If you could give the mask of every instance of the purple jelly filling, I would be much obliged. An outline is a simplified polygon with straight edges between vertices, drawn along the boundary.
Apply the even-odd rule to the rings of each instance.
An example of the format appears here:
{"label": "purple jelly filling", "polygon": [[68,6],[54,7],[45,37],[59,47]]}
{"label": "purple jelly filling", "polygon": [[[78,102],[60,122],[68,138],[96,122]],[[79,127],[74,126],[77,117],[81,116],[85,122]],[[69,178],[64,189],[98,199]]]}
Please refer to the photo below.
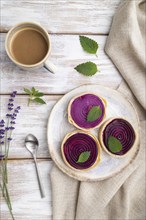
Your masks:
{"label": "purple jelly filling", "polygon": [[[97,144],[94,139],[90,136],[86,134],[82,133],[77,133],[75,134],[74,134],[67,139],[63,146],[63,149],[64,155],[68,163],[73,167],[80,170],[89,168],[90,167],[94,164],[97,158],[98,154]],[[90,155],[86,162],[81,163],[77,163],[79,157],[82,152],[86,152],[84,151],[90,151]]]}
{"label": "purple jelly filling", "polygon": [[[103,103],[101,99],[97,96],[93,94],[86,94],[79,97],[78,97],[72,102],[71,107],[71,115],[73,120],[79,127],[87,129],[93,128],[99,124],[100,124],[103,119],[105,112],[104,104]],[[94,121],[93,122],[89,122],[87,121],[87,117],[88,113],[93,106],[100,106],[102,113],[100,117]]]}
{"label": "purple jelly filling", "polygon": [[[108,150],[109,151],[114,154],[119,155],[123,155],[127,153],[131,148],[133,145],[135,141],[135,133],[133,128],[129,122],[123,119],[114,119],[106,126],[103,132],[103,140],[104,144]],[[109,136],[112,136],[116,138],[121,142],[122,146],[122,150],[119,152],[115,153],[111,152],[108,146],[108,140]]]}

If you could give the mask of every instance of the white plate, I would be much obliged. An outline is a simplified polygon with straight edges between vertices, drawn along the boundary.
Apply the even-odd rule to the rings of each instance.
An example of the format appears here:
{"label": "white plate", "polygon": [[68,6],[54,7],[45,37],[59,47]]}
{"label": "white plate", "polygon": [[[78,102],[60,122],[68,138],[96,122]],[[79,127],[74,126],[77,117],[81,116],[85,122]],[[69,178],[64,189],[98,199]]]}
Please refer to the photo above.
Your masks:
{"label": "white plate", "polygon": [[[123,117],[131,123],[135,130],[135,131],[139,137],[139,122],[138,117],[136,111],[134,107],[129,100],[115,90],[100,86],[96,85],[84,85],[77,88],[68,93],[61,98],[56,104],[52,110],[48,122],[48,141],[50,154],[52,158],[56,164],[63,172],[76,179],[82,181],[94,181],[106,179],[114,175],[119,172],[129,164],[136,156],[139,149],[139,144],[135,146],[132,152],[127,156],[122,158],[118,158],[112,157],[102,150],[101,151],[101,159],[98,165],[94,168],[88,171],[78,171],[80,170],[75,171],[68,167],[64,162],[62,158],[61,151],[61,144],[66,134],[75,130],[77,130],[73,125],[69,124],[67,117],[67,109],[69,101],[75,96],[79,95],[84,92],[95,93],[101,97],[107,100],[106,117],[103,122],[108,119],[112,117]],[[98,137],[98,132],[99,128],[89,131],[97,137]]]}

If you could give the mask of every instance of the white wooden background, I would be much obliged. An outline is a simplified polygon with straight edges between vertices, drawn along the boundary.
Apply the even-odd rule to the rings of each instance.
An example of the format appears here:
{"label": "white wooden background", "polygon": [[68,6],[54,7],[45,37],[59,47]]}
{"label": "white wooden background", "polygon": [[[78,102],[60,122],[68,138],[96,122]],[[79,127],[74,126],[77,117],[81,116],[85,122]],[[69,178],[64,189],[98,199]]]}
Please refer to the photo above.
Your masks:
{"label": "white wooden background", "polygon": [[[18,117],[16,130],[14,132],[14,139],[10,150],[9,171],[9,188],[13,206],[13,210],[16,220],[50,220],[52,215],[51,196],[51,188],[49,174],[53,163],[49,155],[46,136],[47,128],[47,120],[53,106],[65,93],[78,86],[89,83],[95,83],[113,88],[117,88],[120,84],[122,79],[117,70],[104,52],[104,48],[107,36],[109,32],[113,16],[121,0],[20,0],[1,0],[0,49],[0,61],[1,59],[0,73],[1,115],[2,119],[5,114],[9,95],[13,90],[17,90],[19,94],[16,100],[18,104],[22,106],[22,110]],[[7,56],[4,47],[5,36],[8,30],[14,25],[23,21],[35,21],[41,23],[48,31],[51,35],[52,45],[52,51],[50,59],[58,66],[58,71],[54,76],[42,68],[32,72],[21,70],[12,63]],[[34,164],[29,154],[24,147],[24,138],[30,132],[34,134],[39,138],[40,146],[38,156],[38,161],[45,188],[46,196],[45,200],[40,198]],[[29,108],[27,105],[27,96],[24,95],[23,88],[26,87],[30,88],[33,86],[45,93],[45,98],[47,105],[40,105],[32,104]],[[78,63],[90,60],[97,63],[101,71],[92,77],[85,77],[75,71],[74,68]],[[85,53],[81,48],[78,35],[88,35],[99,43],[98,60],[96,56]],[[10,214],[0,193],[0,220],[11,220]]]}

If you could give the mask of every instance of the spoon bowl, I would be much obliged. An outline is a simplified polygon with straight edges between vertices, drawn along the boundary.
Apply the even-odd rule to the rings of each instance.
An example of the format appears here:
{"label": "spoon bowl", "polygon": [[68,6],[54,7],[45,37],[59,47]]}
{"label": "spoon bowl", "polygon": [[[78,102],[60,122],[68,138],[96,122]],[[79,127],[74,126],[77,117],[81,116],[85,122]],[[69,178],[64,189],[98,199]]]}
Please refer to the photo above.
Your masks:
{"label": "spoon bowl", "polygon": [[39,143],[37,139],[34,135],[30,134],[28,134],[25,139],[25,145],[27,149],[32,155],[33,157],[33,155],[37,156],[37,154]]}

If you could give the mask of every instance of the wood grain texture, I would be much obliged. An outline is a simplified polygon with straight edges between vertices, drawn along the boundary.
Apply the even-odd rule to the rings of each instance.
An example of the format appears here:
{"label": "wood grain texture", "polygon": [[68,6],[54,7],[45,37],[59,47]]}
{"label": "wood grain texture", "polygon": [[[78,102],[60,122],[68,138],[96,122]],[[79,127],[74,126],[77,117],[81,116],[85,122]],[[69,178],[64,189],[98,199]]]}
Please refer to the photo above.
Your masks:
{"label": "wood grain texture", "polygon": [[[11,27],[20,22],[27,21],[35,21],[40,23],[51,33],[52,49],[50,60],[54,62],[58,67],[58,71],[54,76],[42,68],[32,72],[21,70],[12,63],[7,56],[4,47],[4,42],[6,34],[0,34],[0,94],[2,94],[0,97],[0,112],[2,119],[6,112],[6,104],[8,100],[8,96],[3,94],[8,94],[15,90],[24,95],[23,87],[30,87],[34,86],[46,94],[52,94],[52,96],[48,95],[44,97],[48,105],[40,105],[32,104],[28,109],[27,104],[27,96],[23,95],[17,96],[16,102],[23,107],[18,117],[16,128],[14,132],[14,138],[10,150],[9,173],[9,185],[13,206],[14,213],[17,220],[48,220],[52,219],[51,187],[49,178],[49,174],[52,164],[49,158],[46,133],[47,131],[47,120],[51,110],[55,103],[60,99],[61,95],[78,86],[89,83],[93,84],[95,83],[113,88],[117,88],[121,82],[121,77],[116,69],[104,52],[104,48],[106,40],[105,34],[109,33],[112,18],[121,0],[53,0],[1,0],[1,19],[0,32],[7,32]],[[39,165],[46,194],[46,198],[42,200],[40,196],[36,176],[34,164],[29,153],[24,146],[24,138],[30,132],[34,134],[38,137],[40,144],[38,155],[39,158],[47,158],[39,161]],[[94,55],[90,55],[84,52],[81,47],[78,38],[78,34],[87,34],[98,42],[100,46],[98,60]],[[80,63],[90,60],[97,63],[101,70],[101,72],[91,78],[80,75],[73,68]],[[5,220],[11,220],[7,207],[0,193],[0,219]]]}
{"label": "wood grain texture", "polygon": [[[49,174],[52,166],[52,162],[48,160],[38,160],[38,164],[45,192],[46,197],[43,199],[41,199],[38,184],[36,175],[34,162],[31,160],[24,160],[22,161],[9,161],[8,163],[9,181],[9,192],[10,194],[13,207],[13,212],[16,220],[51,220],[52,211],[51,194],[51,188]],[[1,190],[0,192],[0,219],[3,220],[11,220],[11,218],[7,207],[2,197]]]}
{"label": "wood grain texture", "polygon": [[40,23],[45,26],[50,33],[75,33],[98,34],[107,34],[109,31],[112,19],[112,15],[113,16],[121,0],[85,0],[54,0],[56,1],[48,0],[21,0],[23,1],[15,0],[12,1],[8,0],[1,0],[1,32],[7,31],[13,26],[18,23],[26,21],[35,21]]}
{"label": "wood grain texture", "polygon": [[[18,96],[15,100],[16,105],[20,105],[21,106],[21,110],[18,116],[16,123],[16,128],[13,132],[13,140],[11,143],[9,158],[31,158],[30,154],[26,149],[24,145],[24,140],[27,134],[31,133],[35,135],[38,139],[39,140],[39,144],[38,157],[41,158],[48,158],[49,156],[47,140],[47,123],[50,112],[52,108],[56,102],[62,96],[45,96],[44,99],[46,101],[47,105],[41,105],[33,103],[28,107],[27,105],[28,97],[26,96]],[[9,97],[10,96],[1,96],[1,118],[6,118],[4,117],[7,111],[7,105]]]}
{"label": "wood grain texture", "polygon": [[[89,36],[96,40],[99,44],[98,58],[94,55],[84,52],[80,45],[79,37],[74,35],[51,35],[52,45],[52,53],[50,59],[52,61],[57,65],[58,69],[57,74],[52,74],[43,68],[33,71],[28,71],[22,70],[10,61],[5,52],[4,45],[5,34],[1,34],[1,82],[1,94],[6,94],[11,93],[13,89],[17,90],[20,94],[24,94],[23,89],[25,87],[30,87],[34,86],[43,92],[47,94],[63,94],[78,86],[85,84],[97,84],[107,86],[112,88],[116,88],[120,84],[121,80],[121,76],[108,57],[104,52],[104,48],[106,40],[106,36]],[[91,77],[84,76],[73,69],[78,64],[89,61],[89,60],[95,62],[99,67],[101,71],[95,75]]]}

